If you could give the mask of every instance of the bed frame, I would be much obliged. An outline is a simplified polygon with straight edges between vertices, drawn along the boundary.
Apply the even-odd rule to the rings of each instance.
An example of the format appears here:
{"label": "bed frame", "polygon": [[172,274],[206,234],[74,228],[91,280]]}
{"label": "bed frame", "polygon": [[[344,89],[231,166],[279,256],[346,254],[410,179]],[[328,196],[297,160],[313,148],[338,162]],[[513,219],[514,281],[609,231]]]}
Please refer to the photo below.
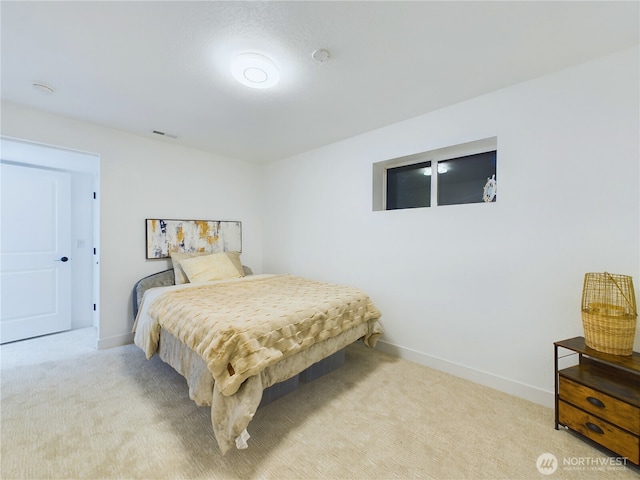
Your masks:
{"label": "bed frame", "polygon": [[[300,382],[308,383],[328,373],[337,369],[345,363],[345,349],[344,348],[316,363],[300,373],[289,379],[266,388],[263,392],[262,399],[259,408],[268,404],[296,390]],[[133,289],[133,308],[134,318],[137,316],[140,304],[145,291],[150,288],[175,285],[174,269],[168,269],[145,277],[136,282]],[[253,273],[249,267],[243,265],[245,275],[250,275]]]}

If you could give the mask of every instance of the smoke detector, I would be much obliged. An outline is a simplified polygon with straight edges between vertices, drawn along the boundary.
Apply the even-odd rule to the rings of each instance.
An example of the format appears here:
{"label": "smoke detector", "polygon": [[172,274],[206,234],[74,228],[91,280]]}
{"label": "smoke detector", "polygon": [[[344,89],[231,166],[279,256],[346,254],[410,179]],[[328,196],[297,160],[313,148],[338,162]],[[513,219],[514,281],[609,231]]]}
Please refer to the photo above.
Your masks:
{"label": "smoke detector", "polygon": [[331,55],[329,51],[325,49],[317,49],[312,53],[312,57],[316,62],[321,63],[327,62],[330,59]]}

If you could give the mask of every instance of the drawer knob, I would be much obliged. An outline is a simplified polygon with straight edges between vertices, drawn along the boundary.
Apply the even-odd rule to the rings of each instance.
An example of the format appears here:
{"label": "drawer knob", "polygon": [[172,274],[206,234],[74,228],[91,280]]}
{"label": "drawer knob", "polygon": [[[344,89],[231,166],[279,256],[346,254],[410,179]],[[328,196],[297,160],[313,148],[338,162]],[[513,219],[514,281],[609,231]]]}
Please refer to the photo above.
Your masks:
{"label": "drawer knob", "polygon": [[605,408],[605,404],[600,400],[596,398],[589,396],[588,398],[587,396],[587,401],[594,406],[601,408]]}
{"label": "drawer knob", "polygon": [[604,434],[604,431],[598,426],[590,422],[588,422],[584,425],[586,425],[588,429],[596,433],[600,434]]}

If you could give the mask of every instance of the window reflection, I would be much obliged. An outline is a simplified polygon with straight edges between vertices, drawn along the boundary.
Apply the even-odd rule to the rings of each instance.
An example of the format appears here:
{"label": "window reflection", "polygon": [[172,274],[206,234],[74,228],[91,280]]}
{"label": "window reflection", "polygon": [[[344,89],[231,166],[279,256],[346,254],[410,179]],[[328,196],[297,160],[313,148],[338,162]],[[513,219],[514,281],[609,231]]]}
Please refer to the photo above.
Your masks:
{"label": "window reflection", "polygon": [[[438,175],[438,205],[447,205],[473,203],[483,203],[484,186],[494,174],[497,181],[496,156],[496,151],[491,151],[478,154],[471,155],[438,162],[438,172],[443,166],[446,172]],[[496,201],[495,196],[492,201]]]}

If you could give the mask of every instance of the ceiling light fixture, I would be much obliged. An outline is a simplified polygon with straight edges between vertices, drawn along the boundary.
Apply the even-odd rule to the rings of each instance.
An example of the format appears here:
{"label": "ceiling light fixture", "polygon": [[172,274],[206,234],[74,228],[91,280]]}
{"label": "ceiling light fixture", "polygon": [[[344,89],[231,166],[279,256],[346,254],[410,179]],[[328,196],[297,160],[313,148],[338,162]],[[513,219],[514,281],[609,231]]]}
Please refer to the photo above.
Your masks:
{"label": "ceiling light fixture", "polygon": [[279,82],[280,76],[278,69],[274,62],[266,56],[255,53],[245,53],[237,56],[233,61],[231,68],[232,76],[239,82],[244,85],[252,88],[261,89],[271,88]]}

